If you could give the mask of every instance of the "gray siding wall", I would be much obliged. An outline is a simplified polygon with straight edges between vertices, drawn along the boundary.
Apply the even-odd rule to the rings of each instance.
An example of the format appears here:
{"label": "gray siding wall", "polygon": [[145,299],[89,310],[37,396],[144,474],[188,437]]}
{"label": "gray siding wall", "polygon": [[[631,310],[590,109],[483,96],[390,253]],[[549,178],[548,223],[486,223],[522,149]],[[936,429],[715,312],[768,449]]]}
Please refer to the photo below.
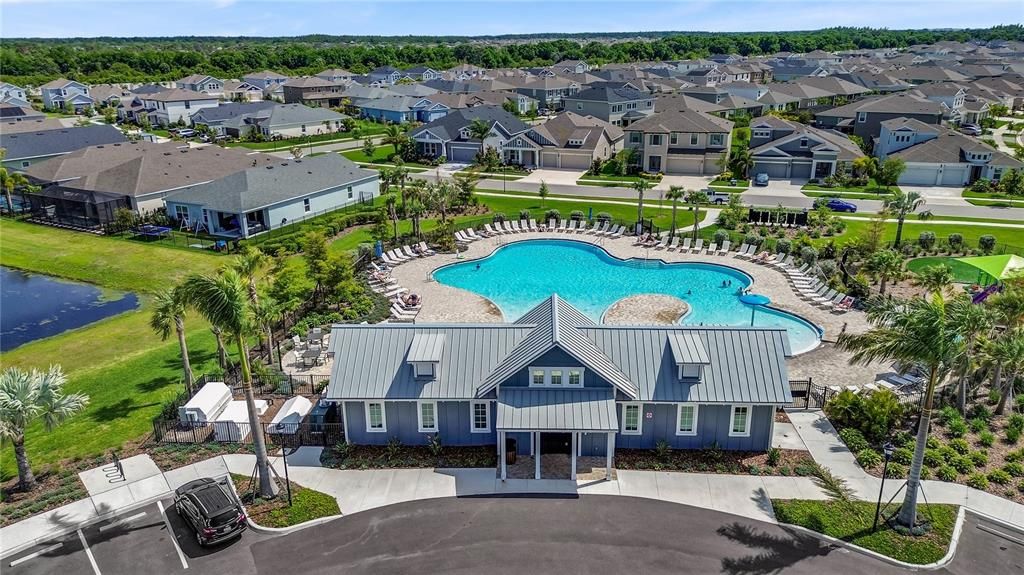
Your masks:
{"label": "gray siding wall", "polygon": [[[426,445],[432,433],[422,433],[418,432],[417,403],[410,401],[386,401],[385,406],[386,432],[366,432],[365,408],[363,402],[346,401],[344,412],[349,441],[356,444],[384,445],[393,437],[397,437],[404,445]],[[493,402],[490,406],[490,418],[491,430],[487,433],[471,433],[471,427],[469,402],[437,401],[438,431],[442,444],[451,446],[494,445],[497,437],[494,428],[496,416],[496,408]],[[527,453],[530,447],[527,438]]]}
{"label": "gray siding wall", "polygon": [[866,121],[862,123],[858,122],[856,116],[853,121],[853,133],[863,138],[875,137],[880,135],[882,122],[891,119],[903,117],[913,118],[931,125],[938,125],[942,119],[937,115],[913,114],[889,113],[872,112],[867,114]]}
{"label": "gray siding wall", "polygon": [[[580,363],[560,349],[553,349],[530,364],[531,367],[563,367],[567,368],[580,367]],[[528,387],[530,380],[529,368],[521,370],[500,385],[504,387]],[[610,384],[599,377],[592,371],[584,368],[584,387],[592,388],[599,387],[609,388]]]}
{"label": "gray siding wall", "polygon": [[[767,450],[771,442],[771,425],[773,417],[773,407],[753,405],[749,437],[729,437],[731,406],[725,405],[700,405],[698,415],[698,433],[694,436],[676,436],[677,405],[673,404],[644,404],[641,411],[642,427],[642,435],[629,435],[618,433],[616,441],[616,448],[631,448],[652,449],[661,440],[667,441],[673,448],[696,449],[706,448],[715,441],[721,449],[735,450],[760,451]],[[622,403],[616,407],[621,429],[622,419]],[[653,418],[647,419],[648,413],[652,414]]]}

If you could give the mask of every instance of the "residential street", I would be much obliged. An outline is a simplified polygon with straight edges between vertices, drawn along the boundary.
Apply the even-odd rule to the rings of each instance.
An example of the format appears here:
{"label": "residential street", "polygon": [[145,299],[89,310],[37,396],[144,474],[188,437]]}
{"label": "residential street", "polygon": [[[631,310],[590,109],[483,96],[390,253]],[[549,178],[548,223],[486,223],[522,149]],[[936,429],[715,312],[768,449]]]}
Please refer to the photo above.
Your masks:
{"label": "residential street", "polygon": [[[560,575],[623,572],[658,573],[712,573],[881,574],[910,572],[870,557],[838,547],[802,531],[706,509],[648,499],[594,495],[445,498],[410,502],[374,509],[286,535],[274,536],[247,531],[240,539],[209,550],[196,546],[192,534],[165,500],[166,521],[157,505],[150,505],[3,559],[2,572],[13,575],[61,573],[95,575],[189,573],[327,574],[390,573],[556,573]],[[1022,535],[969,514],[954,562],[937,572],[961,575],[1015,573],[1024,568],[1024,540]]]}

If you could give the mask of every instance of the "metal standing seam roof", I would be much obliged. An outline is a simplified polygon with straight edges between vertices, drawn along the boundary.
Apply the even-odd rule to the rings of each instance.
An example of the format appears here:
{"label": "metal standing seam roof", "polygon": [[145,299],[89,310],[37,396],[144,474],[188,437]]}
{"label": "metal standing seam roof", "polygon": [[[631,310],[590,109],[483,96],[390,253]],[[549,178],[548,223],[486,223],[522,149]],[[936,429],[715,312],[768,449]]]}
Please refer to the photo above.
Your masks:
{"label": "metal standing seam roof", "polygon": [[496,429],[503,430],[530,431],[568,431],[605,432],[618,430],[614,392],[608,389],[556,390],[547,389],[507,388],[500,392],[497,405]]}
{"label": "metal standing seam roof", "polygon": [[408,352],[407,361],[412,362],[440,362],[444,348],[445,336],[441,333],[433,333],[429,334],[417,334],[413,336]]}
{"label": "metal standing seam roof", "polygon": [[687,364],[698,364],[707,365],[711,363],[708,352],[704,343],[696,334],[689,332],[682,332],[667,335],[671,351],[676,363]]}

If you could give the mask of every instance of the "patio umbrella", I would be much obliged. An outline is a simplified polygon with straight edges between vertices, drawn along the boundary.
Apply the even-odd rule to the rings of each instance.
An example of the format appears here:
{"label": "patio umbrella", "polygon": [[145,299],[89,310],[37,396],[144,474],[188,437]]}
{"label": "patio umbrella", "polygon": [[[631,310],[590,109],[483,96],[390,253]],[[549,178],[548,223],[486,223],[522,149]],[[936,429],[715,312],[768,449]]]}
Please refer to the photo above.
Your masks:
{"label": "patio umbrella", "polygon": [[973,267],[988,275],[998,281],[1008,279],[1014,276],[1024,274],[1024,259],[1020,256],[1011,254],[986,256],[958,258],[956,260]]}
{"label": "patio umbrella", "polygon": [[751,326],[755,325],[754,324],[755,313],[758,307],[764,307],[770,304],[771,302],[770,298],[764,295],[750,293],[752,294],[744,294],[739,297],[740,301],[743,303],[751,306]]}

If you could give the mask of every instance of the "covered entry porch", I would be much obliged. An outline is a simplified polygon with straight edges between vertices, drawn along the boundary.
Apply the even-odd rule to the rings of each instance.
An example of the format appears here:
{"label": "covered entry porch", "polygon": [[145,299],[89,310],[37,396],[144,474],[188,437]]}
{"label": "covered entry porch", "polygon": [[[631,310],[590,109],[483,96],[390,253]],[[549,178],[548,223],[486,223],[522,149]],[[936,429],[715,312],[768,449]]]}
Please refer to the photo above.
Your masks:
{"label": "covered entry porch", "polygon": [[[604,479],[611,479],[614,459],[615,435],[619,431],[612,389],[587,390],[567,390],[506,388],[499,391],[496,424],[500,474],[502,481],[509,478],[511,464],[513,477],[522,477],[526,471],[526,477],[536,479],[561,479],[578,480],[581,460],[585,468],[584,472],[590,479],[598,469],[598,457],[583,454],[595,453],[595,442],[602,441]],[[525,456],[521,458],[509,451],[510,439],[515,439],[516,446],[512,448]],[[525,462],[533,465],[532,476],[524,467]]]}

